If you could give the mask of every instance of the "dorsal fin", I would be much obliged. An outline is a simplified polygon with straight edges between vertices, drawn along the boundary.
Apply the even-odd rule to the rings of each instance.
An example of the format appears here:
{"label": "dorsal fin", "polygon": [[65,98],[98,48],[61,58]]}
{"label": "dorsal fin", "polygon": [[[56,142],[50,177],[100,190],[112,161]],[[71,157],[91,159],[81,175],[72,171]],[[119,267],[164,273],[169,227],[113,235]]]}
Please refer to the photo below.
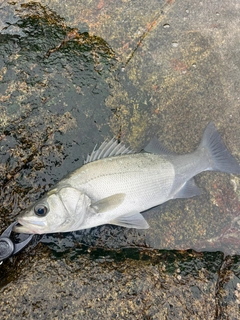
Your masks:
{"label": "dorsal fin", "polygon": [[86,164],[93,161],[109,157],[120,155],[135,153],[127,147],[122,143],[120,142],[119,144],[117,140],[113,138],[109,141],[105,140],[96,151],[97,144],[94,148],[91,154],[87,156],[87,158],[84,162],[84,164]]}
{"label": "dorsal fin", "polygon": [[145,152],[161,155],[174,155],[175,153],[170,151],[155,137],[150,140],[150,141],[144,149]]}

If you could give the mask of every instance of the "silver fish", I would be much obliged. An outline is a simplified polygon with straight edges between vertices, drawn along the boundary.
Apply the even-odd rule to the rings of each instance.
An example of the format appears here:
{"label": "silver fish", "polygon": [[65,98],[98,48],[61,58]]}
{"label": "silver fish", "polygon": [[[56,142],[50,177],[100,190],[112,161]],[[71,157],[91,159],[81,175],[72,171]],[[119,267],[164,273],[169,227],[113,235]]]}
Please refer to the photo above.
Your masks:
{"label": "silver fish", "polygon": [[146,229],[150,227],[140,212],[141,212],[175,198],[189,198],[200,194],[201,190],[196,186],[193,177],[203,171],[212,170],[236,174],[240,174],[240,166],[236,160],[228,151],[214,125],[210,122],[205,130],[200,144],[195,152],[183,155],[178,155],[166,150],[156,138],[151,140],[142,153],[133,153],[121,143],[114,140],[102,144],[98,150],[94,150],[88,157],[84,165],[63,179],[39,201],[24,212],[16,220],[20,223],[15,227],[15,231],[21,233],[34,233],[38,234],[60,232],[66,232],[90,228],[105,224],[112,224],[132,228]]}

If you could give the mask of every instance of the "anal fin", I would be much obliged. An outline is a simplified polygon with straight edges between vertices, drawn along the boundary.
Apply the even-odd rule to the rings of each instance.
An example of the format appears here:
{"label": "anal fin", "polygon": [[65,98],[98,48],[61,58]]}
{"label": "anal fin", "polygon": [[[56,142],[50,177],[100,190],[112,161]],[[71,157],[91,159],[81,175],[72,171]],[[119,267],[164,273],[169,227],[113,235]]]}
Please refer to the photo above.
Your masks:
{"label": "anal fin", "polygon": [[192,178],[184,184],[182,188],[174,195],[173,199],[178,198],[188,198],[196,196],[201,194],[202,192],[202,191],[195,183],[194,179]]}
{"label": "anal fin", "polygon": [[147,222],[144,218],[141,213],[137,212],[133,212],[126,214],[116,218],[117,219],[112,220],[107,223],[112,224],[129,228],[144,229],[148,229],[149,227],[148,223]]}

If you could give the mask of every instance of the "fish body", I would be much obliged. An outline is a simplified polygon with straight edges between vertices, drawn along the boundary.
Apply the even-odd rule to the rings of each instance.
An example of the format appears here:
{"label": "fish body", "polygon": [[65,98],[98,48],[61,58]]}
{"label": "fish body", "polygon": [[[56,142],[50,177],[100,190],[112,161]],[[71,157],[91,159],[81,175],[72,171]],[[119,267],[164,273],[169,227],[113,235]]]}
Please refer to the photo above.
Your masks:
{"label": "fish body", "polygon": [[157,139],[153,138],[141,153],[132,153],[129,149],[113,140],[103,143],[98,150],[94,150],[82,167],[76,170],[56,184],[45,196],[19,216],[18,221],[20,225],[15,227],[15,232],[43,234],[41,233],[65,232],[85,229],[105,224],[111,224],[142,229],[149,228],[148,224],[140,212],[150,209],[171,199],[194,197],[202,192],[196,185],[193,177],[202,171],[211,170],[221,171],[229,173],[240,174],[240,167],[237,161],[228,151],[214,125],[210,123],[205,130],[201,143],[195,152],[184,155],[177,155],[166,150]]}

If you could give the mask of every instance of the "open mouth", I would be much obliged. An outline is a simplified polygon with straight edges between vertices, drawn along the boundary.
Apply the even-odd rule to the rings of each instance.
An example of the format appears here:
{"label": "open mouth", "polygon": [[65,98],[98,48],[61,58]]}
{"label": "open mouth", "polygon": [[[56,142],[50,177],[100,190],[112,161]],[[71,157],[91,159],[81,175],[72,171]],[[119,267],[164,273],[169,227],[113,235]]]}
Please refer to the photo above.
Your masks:
{"label": "open mouth", "polygon": [[25,221],[24,219],[20,218],[18,219],[18,223],[15,227],[14,225],[13,231],[17,233],[35,234],[40,234],[44,233],[41,229],[45,226],[44,222],[40,221]]}
{"label": "open mouth", "polygon": [[17,233],[24,233],[28,234],[35,233],[33,230],[29,230],[31,229],[27,227],[22,225],[19,223],[17,225],[13,227],[13,231]]}

